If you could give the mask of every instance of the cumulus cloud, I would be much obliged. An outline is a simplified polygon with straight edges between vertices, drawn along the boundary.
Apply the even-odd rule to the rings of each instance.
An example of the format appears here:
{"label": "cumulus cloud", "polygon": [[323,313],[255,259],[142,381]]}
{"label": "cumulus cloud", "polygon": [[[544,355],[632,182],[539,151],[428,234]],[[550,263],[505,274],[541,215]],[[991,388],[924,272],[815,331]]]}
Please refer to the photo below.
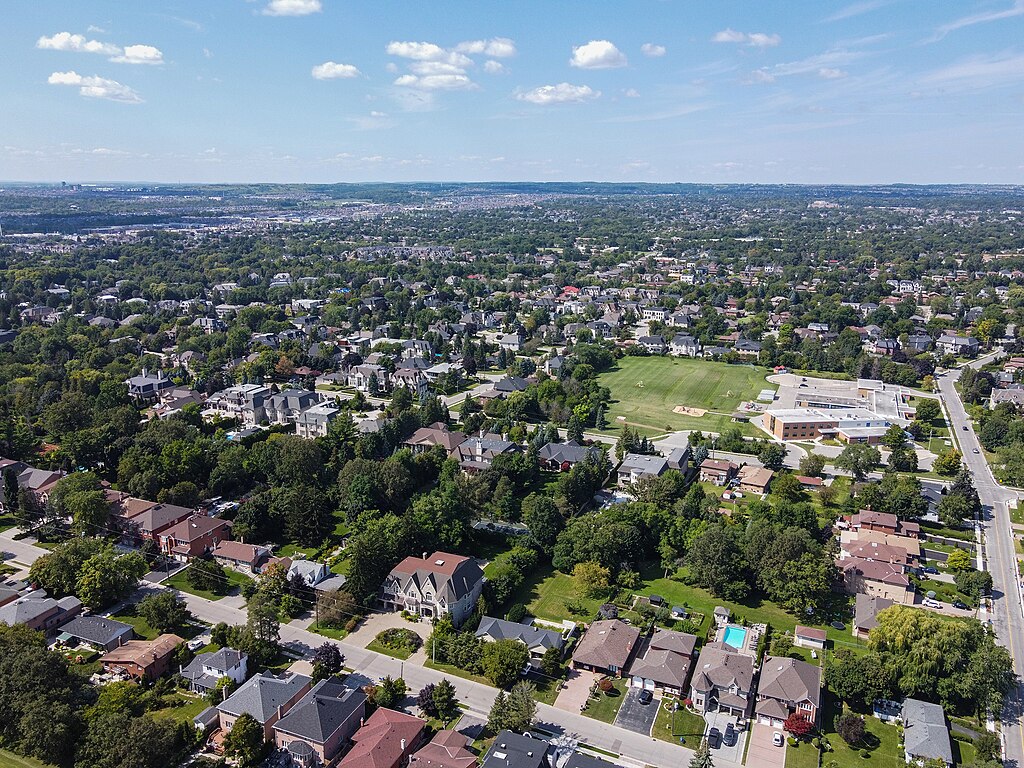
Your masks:
{"label": "cumulus cloud", "polygon": [[311,71],[312,77],[319,80],[338,79],[348,79],[357,77],[361,74],[356,66],[349,64],[343,64],[332,61],[328,61],[321,64],[314,66]]}
{"label": "cumulus cloud", "polygon": [[141,103],[142,99],[132,88],[114,80],[95,76],[84,76],[74,71],[54,72],[48,77],[48,83],[52,85],[60,85],[78,87],[80,95],[84,97],[104,99],[126,103]]}
{"label": "cumulus cloud", "polygon": [[487,40],[466,41],[458,44],[455,48],[457,52],[474,55],[485,55],[494,58],[507,58],[516,55],[517,51],[514,41],[508,38],[492,38]]}
{"label": "cumulus cloud", "polygon": [[40,49],[66,52],[99,54],[109,56],[111,62],[133,64],[163,64],[163,55],[159,48],[149,45],[137,44],[121,47],[117,45],[96,40],[91,40],[82,35],[68,32],[59,32],[49,37],[43,36],[37,40],[36,47]]}
{"label": "cumulus cloud", "polygon": [[473,64],[472,60],[462,52],[444,48],[431,42],[393,41],[386,46],[386,52],[391,55],[410,60],[407,66],[409,73],[401,75],[394,80],[394,86],[422,91],[473,89],[477,86],[467,74],[467,68]]}
{"label": "cumulus cloud", "polygon": [[715,34],[712,38],[712,42],[719,43],[725,43],[742,44],[753,47],[766,47],[777,46],[781,41],[781,37],[777,34],[769,34],[760,32],[746,33],[728,28]]}
{"label": "cumulus cloud", "polygon": [[648,57],[659,57],[663,56],[667,53],[665,46],[652,43],[644,43],[641,47],[641,52]]}
{"label": "cumulus cloud", "polygon": [[490,74],[500,74],[506,71],[504,65],[500,62],[493,60],[488,60],[483,64],[484,71]]}
{"label": "cumulus cloud", "polygon": [[414,88],[424,90],[457,90],[474,88],[475,85],[466,74],[448,73],[450,74],[431,74],[423,75],[409,74],[398,77],[394,82],[395,86]]}
{"label": "cumulus cloud", "polygon": [[573,48],[573,54],[570,60],[570,66],[585,69],[602,69],[623,67],[627,65],[627,58],[613,43],[607,40],[594,40]]}
{"label": "cumulus cloud", "polygon": [[600,96],[600,91],[596,91],[586,85],[575,85],[565,82],[557,84],[541,86],[531,90],[519,92],[514,95],[516,99],[538,105],[578,102],[582,102],[594,99]]}
{"label": "cumulus cloud", "polygon": [[441,62],[464,68],[472,64],[472,60],[460,52],[448,50],[433,43],[426,42],[392,41],[385,48],[387,54],[404,58],[419,61]]}
{"label": "cumulus cloud", "polygon": [[278,16],[304,16],[319,12],[323,9],[321,0],[271,0],[262,11],[263,15]]}

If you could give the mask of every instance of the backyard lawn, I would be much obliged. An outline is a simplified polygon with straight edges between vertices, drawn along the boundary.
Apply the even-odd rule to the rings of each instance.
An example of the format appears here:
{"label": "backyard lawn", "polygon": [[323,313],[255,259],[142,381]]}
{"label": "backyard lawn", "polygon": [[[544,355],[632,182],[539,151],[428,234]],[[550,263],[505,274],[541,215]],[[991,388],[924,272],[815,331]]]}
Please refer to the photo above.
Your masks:
{"label": "backyard lawn", "polygon": [[[651,434],[687,429],[720,432],[732,425],[731,416],[742,400],[755,400],[761,389],[774,388],[765,379],[768,370],[750,365],[739,365],[684,358],[627,356],[618,361],[614,369],[599,375],[598,382],[610,389],[612,401],[606,416],[609,429],[615,430],[625,423]],[[684,415],[673,412],[678,405],[709,411],[703,416]],[[754,427],[741,423],[736,425],[746,434],[758,434]],[[625,418],[625,422],[617,420],[620,416]]]}
{"label": "backyard lawn", "polygon": [[[833,750],[823,755],[822,763],[826,765],[834,761],[840,768],[851,768],[868,765],[877,768],[903,768],[904,764],[902,752],[898,742],[896,725],[888,725],[871,716],[865,718],[867,733],[864,746],[851,747],[835,732],[833,724],[836,713],[836,703],[832,695],[827,694],[821,720],[824,733]],[[787,747],[786,768],[817,768],[817,752],[810,743],[801,743],[797,748]],[[867,749],[870,753],[870,757],[866,759],[861,756],[861,749]]]}
{"label": "backyard lawn", "polygon": [[174,702],[177,706],[167,706],[152,712],[153,717],[171,719],[178,723],[191,723],[194,718],[211,705],[207,700],[198,696],[189,696],[179,693],[164,700],[169,703]]}
{"label": "backyard lawn", "polygon": [[[187,578],[187,568],[184,568],[164,582],[166,586],[204,598],[215,601],[222,599],[225,595],[197,589],[191,586]],[[248,577],[229,568],[225,568],[229,584],[227,594],[231,594],[241,589],[244,584],[253,580]]]}
{"label": "backyard lawn", "polygon": [[0,768],[50,768],[47,764],[33,758],[25,757],[20,756],[6,750],[0,749]]}
{"label": "backyard lawn", "polygon": [[[559,622],[563,620],[584,621],[594,617],[602,602],[598,599],[579,599],[571,577],[566,574],[552,570],[549,565],[539,565],[530,575],[508,602],[509,606],[516,603],[526,604],[529,613],[538,618]],[[575,616],[568,611],[566,602],[580,601],[586,609],[586,614]]]}

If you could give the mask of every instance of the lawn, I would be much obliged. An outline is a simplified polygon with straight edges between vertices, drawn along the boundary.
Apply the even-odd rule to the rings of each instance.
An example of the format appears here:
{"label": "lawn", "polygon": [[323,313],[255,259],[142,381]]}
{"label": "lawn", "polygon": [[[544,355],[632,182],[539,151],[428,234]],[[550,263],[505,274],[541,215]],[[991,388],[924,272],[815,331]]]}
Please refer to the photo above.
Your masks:
{"label": "lawn", "polygon": [[665,697],[662,701],[652,731],[652,736],[664,741],[694,745],[698,744],[704,732],[706,725],[703,717],[680,706],[679,710],[673,715],[671,707],[678,702],[674,699]]}
{"label": "lawn", "polygon": [[412,655],[413,651],[406,647],[390,647],[385,645],[374,638],[366,647],[367,650],[393,657],[402,660],[406,660]]}
{"label": "lawn", "polygon": [[49,768],[48,764],[46,764],[36,759],[28,757],[24,757],[0,748],[0,768]]}
{"label": "lawn", "polygon": [[[626,356],[618,361],[613,369],[600,375],[597,381],[610,389],[612,400],[606,416],[610,430],[618,429],[624,422],[648,434],[687,429],[720,432],[733,425],[731,415],[743,400],[755,400],[761,389],[774,387],[765,381],[767,370],[749,365],[739,365],[684,358]],[[708,410],[704,416],[699,417],[674,413],[676,405]],[[738,423],[738,427],[746,434],[754,435],[758,432],[750,424]]]}
{"label": "lawn", "polygon": [[[563,620],[579,621],[593,618],[602,603],[599,599],[579,599],[570,575],[551,570],[550,566],[540,565],[528,576],[526,580],[513,595],[507,604],[524,603],[529,613],[538,618],[559,622]],[[587,609],[583,615],[575,616],[566,609],[566,601],[579,601]]]}
{"label": "lawn", "polygon": [[[187,578],[187,568],[184,568],[163,583],[167,586],[203,598],[214,601],[222,599],[225,595],[197,589],[191,586]],[[232,594],[241,589],[244,584],[253,580],[229,567],[225,571],[229,584],[227,594]]]}
{"label": "lawn", "polygon": [[493,683],[487,678],[461,669],[452,665],[430,661],[429,659],[423,663],[424,667],[455,677],[459,677],[492,687],[494,687]]}
{"label": "lawn", "polygon": [[[824,765],[834,762],[841,768],[851,768],[868,765],[877,768],[903,768],[904,764],[902,752],[898,742],[896,725],[888,725],[871,716],[865,717],[865,723],[868,734],[865,738],[865,745],[855,748],[848,745],[834,730],[833,724],[836,713],[836,703],[832,695],[827,694],[821,720],[824,733],[833,750],[821,756]],[[802,743],[797,748],[787,747],[786,768],[817,768],[817,751],[808,743]],[[871,755],[868,759],[861,757],[862,748],[867,748]]]}
{"label": "lawn", "polygon": [[145,619],[135,614],[134,606],[126,606],[122,611],[111,616],[113,619],[133,626],[136,634],[139,638],[147,640],[155,639],[159,634]]}
{"label": "lawn", "polygon": [[177,704],[173,706],[166,706],[152,712],[153,717],[171,719],[178,723],[191,723],[194,718],[211,705],[205,699],[197,696],[188,696],[179,693],[165,699],[165,702]]}
{"label": "lawn", "polygon": [[533,675],[526,678],[535,688],[535,700],[541,703],[552,705],[557,697],[561,687],[562,679],[555,679]]}
{"label": "lawn", "polygon": [[628,683],[622,679],[614,679],[612,690],[607,693],[599,692],[597,699],[590,698],[582,713],[590,717],[610,724],[614,722],[617,713],[625,697],[624,694]]}

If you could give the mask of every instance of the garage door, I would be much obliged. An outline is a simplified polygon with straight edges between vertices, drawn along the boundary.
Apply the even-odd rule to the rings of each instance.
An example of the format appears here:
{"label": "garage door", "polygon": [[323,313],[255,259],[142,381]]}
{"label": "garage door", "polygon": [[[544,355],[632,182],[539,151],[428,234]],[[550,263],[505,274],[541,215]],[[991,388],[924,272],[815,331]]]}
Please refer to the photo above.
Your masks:
{"label": "garage door", "polygon": [[636,688],[644,689],[653,691],[655,688],[655,682],[651,679],[647,679],[637,676],[633,676],[630,680],[630,686]]}

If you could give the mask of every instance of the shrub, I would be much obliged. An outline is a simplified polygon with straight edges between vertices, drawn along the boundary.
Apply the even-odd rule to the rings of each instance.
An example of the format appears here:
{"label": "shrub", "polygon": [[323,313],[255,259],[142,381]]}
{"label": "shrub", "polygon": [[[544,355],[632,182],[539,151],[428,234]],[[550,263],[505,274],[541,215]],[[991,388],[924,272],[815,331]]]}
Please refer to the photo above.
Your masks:
{"label": "shrub", "polygon": [[521,622],[525,617],[527,613],[526,607],[521,603],[514,603],[511,607],[506,615],[506,620],[517,623]]}
{"label": "shrub", "polygon": [[865,734],[865,722],[863,717],[849,712],[837,716],[835,723],[835,730],[843,739],[848,745],[853,745],[861,742]]}

